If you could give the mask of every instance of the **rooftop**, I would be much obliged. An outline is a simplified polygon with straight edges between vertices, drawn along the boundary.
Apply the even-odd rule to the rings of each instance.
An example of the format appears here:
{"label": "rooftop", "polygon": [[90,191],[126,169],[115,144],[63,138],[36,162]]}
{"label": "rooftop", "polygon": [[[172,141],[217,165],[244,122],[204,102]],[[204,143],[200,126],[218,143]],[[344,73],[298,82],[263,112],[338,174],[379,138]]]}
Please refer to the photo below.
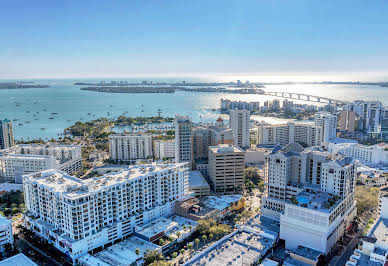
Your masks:
{"label": "rooftop", "polygon": [[0,215],[0,226],[4,226],[2,225],[8,226],[12,224],[12,221],[8,219],[2,215]]}
{"label": "rooftop", "polygon": [[311,260],[316,261],[317,261],[319,257],[319,256],[323,253],[319,251],[308,247],[301,246],[299,245],[296,250],[291,253],[293,253],[295,254]]}
{"label": "rooftop", "polygon": [[229,207],[231,204],[236,202],[240,200],[243,196],[241,195],[235,194],[237,195],[233,195],[213,196],[209,196],[201,197],[200,200],[201,202],[205,207],[212,208],[216,209],[221,211]]}
{"label": "rooftop", "polygon": [[[114,245],[109,247],[102,251],[93,255],[88,254],[80,258],[80,260],[90,266],[105,266],[109,265],[122,266],[130,265],[139,259],[143,257],[147,250],[155,250],[159,249],[159,246],[134,236],[129,238]],[[140,249],[140,253],[138,256],[136,253],[136,249]]]}
{"label": "rooftop", "polygon": [[383,242],[386,246],[388,243],[388,219],[384,218],[380,218],[375,224],[370,233],[368,236],[371,237],[375,238],[378,242]]}
{"label": "rooftop", "polygon": [[200,171],[190,171],[189,174],[189,188],[198,187],[210,187],[206,180],[205,179],[202,175]]}
{"label": "rooftop", "polygon": [[244,152],[243,150],[236,146],[228,144],[221,144],[217,146],[210,146],[209,149],[210,150],[214,153],[231,153]]}
{"label": "rooftop", "polygon": [[297,195],[294,200],[287,200],[286,203],[308,208],[324,212],[329,213],[339,205],[339,203],[343,201],[336,196],[329,193],[317,190],[316,191],[307,189]]}
{"label": "rooftop", "polygon": [[37,266],[37,264],[35,263],[26,256],[24,254],[20,253],[4,260],[0,261],[0,265],[3,266]]}
{"label": "rooftop", "polygon": [[175,215],[168,218],[163,217],[155,220],[153,222],[149,223],[144,226],[137,229],[136,232],[139,235],[145,236],[147,238],[151,238],[156,235],[162,232],[168,236],[176,236],[176,232],[184,231],[184,226],[188,227],[186,230],[190,230],[188,228],[191,225],[193,229],[198,223],[194,221],[180,216]]}
{"label": "rooftop", "polygon": [[124,183],[142,176],[146,176],[155,172],[166,171],[173,171],[180,168],[186,168],[186,163],[179,163],[177,164],[162,164],[140,165],[129,166],[128,168],[117,172],[105,174],[105,175],[84,180],[69,175],[64,172],[57,170],[47,170],[30,174],[24,176],[32,181],[49,188],[54,192],[61,193],[70,198],[75,198],[87,195],[92,192],[97,192],[102,189],[120,183]]}
{"label": "rooftop", "polygon": [[184,264],[186,266],[209,266],[230,265],[250,265],[256,262],[271,248],[275,241],[253,232],[243,230],[241,231],[236,231],[225,237],[221,240],[203,251]]}

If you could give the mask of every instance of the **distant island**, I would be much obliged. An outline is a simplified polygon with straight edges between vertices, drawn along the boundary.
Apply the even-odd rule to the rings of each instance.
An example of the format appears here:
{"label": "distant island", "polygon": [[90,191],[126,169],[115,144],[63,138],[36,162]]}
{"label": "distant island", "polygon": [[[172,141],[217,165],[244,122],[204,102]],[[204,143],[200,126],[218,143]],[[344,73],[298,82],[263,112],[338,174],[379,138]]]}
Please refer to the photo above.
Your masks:
{"label": "distant island", "polygon": [[5,83],[0,83],[0,89],[18,89],[35,88],[46,88],[51,86],[44,84],[37,84],[33,82],[7,82]]}
{"label": "distant island", "polygon": [[113,87],[101,86],[99,87],[85,87],[80,89],[82,90],[95,91],[99,92],[116,93],[174,93],[176,88],[172,87]]}
{"label": "distant island", "polygon": [[229,93],[238,94],[264,94],[263,89],[251,88],[231,89],[220,87],[221,88],[213,87],[203,87],[197,88],[189,87],[191,88],[183,87],[177,87],[169,86],[161,87],[139,86],[133,86],[129,87],[123,86],[95,86],[91,87],[84,87],[80,89],[82,90],[93,91],[111,93],[175,93],[175,91],[205,92]]}

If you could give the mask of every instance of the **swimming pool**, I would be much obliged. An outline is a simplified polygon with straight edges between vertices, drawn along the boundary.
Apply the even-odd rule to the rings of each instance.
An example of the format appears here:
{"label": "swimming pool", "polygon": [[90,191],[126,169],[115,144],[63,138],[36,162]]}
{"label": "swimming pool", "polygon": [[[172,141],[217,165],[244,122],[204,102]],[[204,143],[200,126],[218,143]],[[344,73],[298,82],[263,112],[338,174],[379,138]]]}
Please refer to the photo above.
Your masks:
{"label": "swimming pool", "polygon": [[306,204],[310,201],[309,200],[306,196],[298,196],[297,199],[298,202],[302,204]]}

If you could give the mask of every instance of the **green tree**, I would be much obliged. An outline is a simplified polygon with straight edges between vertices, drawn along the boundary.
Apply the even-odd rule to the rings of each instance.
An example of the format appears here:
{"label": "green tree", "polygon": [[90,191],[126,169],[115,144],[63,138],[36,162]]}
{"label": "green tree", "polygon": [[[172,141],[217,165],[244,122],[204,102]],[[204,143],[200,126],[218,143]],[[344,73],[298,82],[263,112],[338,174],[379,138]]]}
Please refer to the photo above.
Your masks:
{"label": "green tree", "polygon": [[163,238],[160,238],[159,241],[159,245],[162,246],[163,246],[165,242]]}
{"label": "green tree", "polygon": [[192,250],[191,249],[193,248],[193,244],[191,243],[188,244],[188,249]]}
{"label": "green tree", "polygon": [[174,260],[177,256],[177,252],[173,252],[171,255],[171,256]]}
{"label": "green tree", "polygon": [[140,249],[138,248],[137,247],[135,251],[136,255],[139,255],[140,253]]}
{"label": "green tree", "polygon": [[202,239],[205,243],[207,239],[207,236],[206,235],[202,235]]}
{"label": "green tree", "polygon": [[197,246],[199,245],[200,241],[197,237],[194,241]]}
{"label": "green tree", "polygon": [[163,261],[164,259],[163,255],[157,251],[155,250],[149,250],[145,253],[144,258],[145,264],[150,264],[156,261]]}
{"label": "green tree", "polygon": [[356,186],[355,199],[356,197],[357,207],[357,212],[358,216],[362,216],[364,215],[370,210],[376,209],[379,203],[379,189],[374,187],[358,186]]}
{"label": "green tree", "polygon": [[181,253],[183,255],[185,251],[185,249],[183,247],[180,251],[180,255]]}
{"label": "green tree", "polygon": [[191,233],[192,227],[192,225],[189,225],[189,229]]}
{"label": "green tree", "polygon": [[214,236],[211,232],[209,235],[209,239],[212,240]]}

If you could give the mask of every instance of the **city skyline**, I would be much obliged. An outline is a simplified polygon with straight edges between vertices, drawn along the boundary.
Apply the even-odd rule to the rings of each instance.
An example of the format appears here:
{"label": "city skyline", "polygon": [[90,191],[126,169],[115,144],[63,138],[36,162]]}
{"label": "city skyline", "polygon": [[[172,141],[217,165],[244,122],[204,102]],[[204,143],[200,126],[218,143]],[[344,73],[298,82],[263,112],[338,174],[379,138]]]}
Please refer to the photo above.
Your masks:
{"label": "city skyline", "polygon": [[3,14],[0,25],[4,38],[0,51],[0,79],[43,78],[141,77],[189,76],[202,77],[258,76],[274,76],[274,82],[283,76],[282,81],[311,80],[308,76],[320,76],[324,78],[356,80],[387,80],[388,62],[387,58],[388,34],[386,14],[388,10],[388,5],[382,2],[369,3],[361,1],[324,2],[302,1],[285,1],[267,2],[245,1],[241,3],[214,1],[210,3],[202,1],[185,3],[169,1],[162,3],[155,1],[145,3],[118,1],[114,4],[103,2],[93,5],[89,1],[78,2],[54,3],[47,1],[30,2],[25,1],[17,3],[9,2],[3,4]]}

